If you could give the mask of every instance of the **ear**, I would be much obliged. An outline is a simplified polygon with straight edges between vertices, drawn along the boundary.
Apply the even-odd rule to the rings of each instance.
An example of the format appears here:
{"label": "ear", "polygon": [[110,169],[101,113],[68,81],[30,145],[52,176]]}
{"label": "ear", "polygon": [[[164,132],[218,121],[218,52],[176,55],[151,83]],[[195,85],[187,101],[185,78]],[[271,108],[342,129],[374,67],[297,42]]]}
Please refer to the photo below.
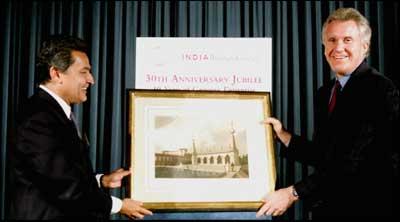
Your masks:
{"label": "ear", "polygon": [[61,75],[60,74],[58,70],[58,69],[53,66],[51,67],[50,68],[49,72],[51,80],[51,81],[60,82],[62,83]]}
{"label": "ear", "polygon": [[369,47],[369,43],[365,42],[363,44],[362,42],[363,52],[364,50],[364,55],[367,54]]}

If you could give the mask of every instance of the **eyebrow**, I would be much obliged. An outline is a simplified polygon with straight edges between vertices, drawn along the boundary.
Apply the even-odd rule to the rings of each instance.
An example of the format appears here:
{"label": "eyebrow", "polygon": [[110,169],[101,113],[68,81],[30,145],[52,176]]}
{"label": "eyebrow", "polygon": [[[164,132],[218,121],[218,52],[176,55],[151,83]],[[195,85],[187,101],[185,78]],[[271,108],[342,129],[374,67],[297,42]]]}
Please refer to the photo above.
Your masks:
{"label": "eyebrow", "polygon": [[91,72],[91,67],[84,67],[80,70],[86,70],[90,72]]}

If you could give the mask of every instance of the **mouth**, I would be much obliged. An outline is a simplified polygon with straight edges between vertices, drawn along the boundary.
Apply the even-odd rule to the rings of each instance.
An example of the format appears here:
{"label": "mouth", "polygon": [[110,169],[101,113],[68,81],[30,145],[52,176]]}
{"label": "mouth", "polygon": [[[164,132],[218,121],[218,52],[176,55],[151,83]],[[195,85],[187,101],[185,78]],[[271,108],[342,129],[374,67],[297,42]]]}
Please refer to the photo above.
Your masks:
{"label": "mouth", "polygon": [[90,87],[83,87],[82,90],[86,93],[88,88]]}
{"label": "mouth", "polygon": [[343,55],[339,56],[338,55],[330,57],[334,59],[334,60],[338,60],[339,61],[344,60],[348,58],[348,56]]}

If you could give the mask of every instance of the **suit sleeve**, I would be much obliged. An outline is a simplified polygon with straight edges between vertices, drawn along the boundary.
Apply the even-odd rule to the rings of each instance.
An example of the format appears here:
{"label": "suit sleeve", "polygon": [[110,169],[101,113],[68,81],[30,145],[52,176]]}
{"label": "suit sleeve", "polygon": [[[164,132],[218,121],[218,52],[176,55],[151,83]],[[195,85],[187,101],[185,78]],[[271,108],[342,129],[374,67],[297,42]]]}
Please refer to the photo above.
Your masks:
{"label": "suit sleeve", "polygon": [[44,113],[39,113],[32,117],[18,128],[18,136],[16,150],[20,165],[21,174],[23,178],[30,182],[44,194],[51,204],[55,205],[66,211],[71,211],[73,215],[92,213],[106,215],[110,213],[112,203],[109,195],[105,193],[97,186],[95,178],[92,174],[87,174],[87,169],[84,162],[84,158],[70,138],[67,128],[60,126],[59,122],[51,119]]}
{"label": "suit sleeve", "polygon": [[399,139],[397,136],[400,129],[400,123],[399,119],[400,113],[399,109],[400,105],[399,99],[400,101],[399,91],[394,84],[390,84],[386,91],[386,95],[385,101],[388,119],[390,129],[387,131],[392,135],[388,135],[390,139],[391,148],[392,170],[392,181],[396,183],[394,187],[398,187],[399,183],[399,150],[400,144]]}
{"label": "suit sleeve", "polygon": [[309,141],[299,136],[295,135],[293,135],[290,142],[288,147],[286,148],[282,148],[281,151],[281,156],[286,158],[306,164],[314,166],[318,164],[321,159],[321,155],[322,155],[319,150],[315,148],[315,145],[313,141]]}
{"label": "suit sleeve", "polygon": [[[318,149],[315,149],[315,145],[313,141],[309,141],[299,136],[293,135],[288,147],[281,150],[281,156],[293,160],[298,161],[304,164],[308,164],[314,166],[318,165],[321,160],[321,157],[319,153]],[[312,194],[319,192],[324,176],[323,174],[315,169],[314,173],[304,178],[300,181],[294,184],[294,187],[296,191],[301,199],[308,198]]]}

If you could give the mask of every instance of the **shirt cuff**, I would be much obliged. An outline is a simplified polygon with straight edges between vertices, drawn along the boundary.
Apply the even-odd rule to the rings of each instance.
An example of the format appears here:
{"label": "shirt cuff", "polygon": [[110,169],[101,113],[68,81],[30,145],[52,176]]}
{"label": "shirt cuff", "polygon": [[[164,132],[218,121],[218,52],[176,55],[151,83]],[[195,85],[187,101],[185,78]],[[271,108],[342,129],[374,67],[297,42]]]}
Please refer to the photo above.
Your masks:
{"label": "shirt cuff", "polygon": [[95,176],[99,187],[101,187],[101,181],[100,183],[101,176],[105,175],[103,174],[98,174]]}
{"label": "shirt cuff", "polygon": [[115,214],[119,212],[121,210],[122,206],[122,200],[116,197],[112,196],[111,195],[112,201],[112,205],[111,214]]}
{"label": "shirt cuff", "polygon": [[[112,201],[112,205],[111,214],[115,214],[119,212],[121,210],[122,206],[122,200],[116,197],[112,196],[111,195]],[[101,177],[102,176],[105,174],[98,174],[95,176],[99,187],[101,187],[100,181]]]}

